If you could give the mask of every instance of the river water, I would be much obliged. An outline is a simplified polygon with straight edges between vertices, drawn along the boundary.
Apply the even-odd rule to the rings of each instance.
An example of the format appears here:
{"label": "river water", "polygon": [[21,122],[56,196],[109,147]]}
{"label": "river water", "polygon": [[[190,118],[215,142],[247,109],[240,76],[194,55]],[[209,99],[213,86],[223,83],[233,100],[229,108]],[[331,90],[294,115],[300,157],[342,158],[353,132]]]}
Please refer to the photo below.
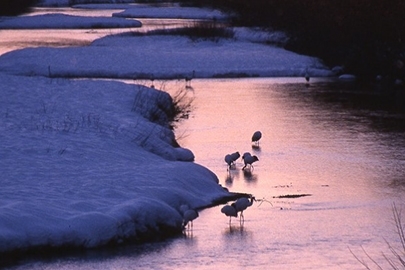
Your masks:
{"label": "river water", "polygon": [[[192,149],[196,156],[196,162],[207,167],[216,173],[222,185],[234,191],[251,193],[264,201],[256,203],[245,212],[245,220],[242,225],[236,218],[231,223],[220,211],[221,206],[202,211],[194,224],[192,231],[187,231],[184,236],[162,242],[86,253],[79,255],[53,258],[47,261],[29,261],[18,268],[25,269],[241,269],[257,267],[264,269],[362,269],[355,256],[374,266],[368,255],[382,266],[388,266],[383,254],[391,255],[387,242],[395,247],[400,247],[392,211],[393,202],[400,208],[404,206],[405,186],[404,176],[405,162],[405,142],[404,117],[396,111],[370,109],[365,103],[351,104],[346,95],[362,95],[364,100],[383,98],[374,92],[355,91],[355,87],[317,79],[307,88],[300,78],[257,78],[252,79],[217,79],[193,80],[189,95],[194,98],[193,111],[189,119],[180,124],[176,132],[180,143],[185,147]],[[242,163],[239,159],[235,168],[228,172],[223,156],[234,151],[249,152],[258,156],[259,160],[251,171],[241,171]],[[263,137],[258,147],[252,146],[250,139],[254,130],[261,130]],[[175,90],[183,87],[184,81],[165,82],[165,88]],[[284,198],[279,195],[311,195],[295,198]]]}
{"label": "river water", "polygon": [[[193,230],[187,231],[183,236],[162,242],[130,246],[51,258],[47,260],[28,260],[15,268],[22,269],[243,269],[250,267],[262,269],[363,269],[358,259],[365,261],[373,270],[375,266],[368,257],[369,256],[383,267],[389,266],[383,254],[392,257],[387,243],[398,249],[400,244],[395,225],[392,210],[394,202],[398,208],[404,207],[405,189],[405,135],[403,107],[400,103],[395,107],[378,106],[386,99],[399,100],[395,95],[403,96],[403,92],[394,91],[387,98],[378,88],[361,89],[352,84],[343,84],[325,79],[313,79],[308,87],[301,78],[250,78],[246,79],[192,79],[192,88],[185,89],[193,99],[193,110],[188,120],[181,123],[176,131],[179,143],[192,150],[196,157],[196,162],[212,170],[219,178],[220,184],[232,191],[252,193],[258,199],[263,199],[245,211],[245,222],[241,223],[235,218],[229,225],[229,219],[222,214],[219,206],[204,210],[194,222]],[[242,161],[238,160],[235,168],[228,171],[223,156],[236,151],[250,152],[259,158],[252,170],[242,171]],[[184,81],[172,81],[161,83],[168,92],[184,88]],[[259,130],[264,134],[258,147],[252,145],[250,138],[255,130]]]}

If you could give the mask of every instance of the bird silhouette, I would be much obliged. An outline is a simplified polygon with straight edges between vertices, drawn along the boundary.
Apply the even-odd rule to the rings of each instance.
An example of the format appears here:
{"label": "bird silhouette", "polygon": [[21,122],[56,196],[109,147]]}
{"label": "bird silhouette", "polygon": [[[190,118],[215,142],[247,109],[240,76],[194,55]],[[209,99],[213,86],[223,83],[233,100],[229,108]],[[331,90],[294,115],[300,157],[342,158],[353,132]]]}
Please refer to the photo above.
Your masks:
{"label": "bird silhouette", "polygon": [[261,140],[262,134],[260,131],[256,131],[252,136],[252,137],[251,141],[255,143],[257,146],[259,143],[260,138]]}
{"label": "bird silhouette", "polygon": [[222,207],[221,212],[225,214],[227,216],[229,216],[229,226],[231,223],[231,218],[233,217],[237,217],[237,211],[235,207],[233,206],[234,204],[230,205],[224,205],[226,206]]}
{"label": "bird silhouette", "polygon": [[243,170],[249,165],[250,168],[253,168],[253,163],[259,160],[257,156],[253,156],[248,152],[247,152],[243,154],[242,158],[244,162],[244,165],[242,169]]}
{"label": "bird silhouette", "polygon": [[305,77],[306,81],[309,82],[310,81],[310,77],[308,73],[309,72],[306,72]]}
{"label": "bird silhouette", "polygon": [[231,154],[227,154],[224,159],[225,161],[228,165],[228,170],[230,170],[233,163],[233,160]]}
{"label": "bird silhouette", "polygon": [[255,197],[251,196],[250,199],[245,197],[240,198],[235,201],[234,206],[235,210],[238,212],[240,212],[240,219],[242,223],[242,218],[244,221],[243,211],[247,209],[249,206],[253,205],[254,200],[255,202]]}
{"label": "bird silhouette", "polygon": [[193,228],[193,220],[195,220],[199,215],[197,211],[193,209],[187,209],[183,214],[183,227],[184,229],[187,225],[189,229],[191,223],[191,228]]}
{"label": "bird silhouette", "polygon": [[234,152],[236,153],[228,154],[226,155],[224,159],[225,161],[228,165],[228,170],[230,170],[233,164],[234,165],[235,165],[235,161],[240,157],[240,153],[238,152]]}
{"label": "bird silhouette", "polygon": [[307,67],[306,70],[306,71],[304,76],[306,81],[306,86],[309,86],[310,77],[309,72]]}
{"label": "bird silhouette", "polygon": [[231,154],[231,157],[233,161],[234,164],[239,157],[240,157],[240,153],[239,152],[235,152]]}
{"label": "bird silhouette", "polygon": [[191,76],[186,76],[185,78],[186,84],[186,88],[192,88],[191,85],[191,81],[195,76],[195,71],[194,69]]}
{"label": "bird silhouette", "polygon": [[154,84],[154,80],[155,80],[153,73],[150,77],[151,82],[151,86],[149,87],[154,88],[155,88]]}
{"label": "bird silhouette", "polygon": [[182,204],[179,209],[181,214],[184,215],[185,212],[191,208],[187,205],[189,204]]}

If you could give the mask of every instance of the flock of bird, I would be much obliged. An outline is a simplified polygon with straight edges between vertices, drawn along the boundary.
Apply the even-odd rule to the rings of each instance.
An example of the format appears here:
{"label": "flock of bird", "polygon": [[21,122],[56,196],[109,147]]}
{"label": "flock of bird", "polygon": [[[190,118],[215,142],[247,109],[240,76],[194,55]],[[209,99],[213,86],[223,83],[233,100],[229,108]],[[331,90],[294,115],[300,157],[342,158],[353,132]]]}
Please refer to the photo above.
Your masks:
{"label": "flock of bird", "polygon": [[[229,225],[231,225],[231,217],[238,217],[238,213],[240,212],[240,224],[243,224],[244,220],[243,211],[247,209],[250,206],[252,206],[254,201],[256,201],[255,197],[251,196],[249,198],[243,197],[238,199],[234,202],[226,205],[221,208],[221,213],[225,214],[229,219]],[[197,211],[193,209],[190,209],[188,205],[180,205],[180,211],[183,216],[183,221],[182,228],[185,229],[185,228],[192,229],[193,227],[193,221],[200,216]]]}
{"label": "flock of bird", "polygon": [[[242,159],[244,163],[244,165],[242,169],[243,171],[246,167],[247,168],[253,169],[253,163],[259,160],[257,156],[253,155],[252,156],[249,152],[245,152],[242,156]],[[228,170],[232,169],[235,165],[236,164],[236,160],[240,158],[240,152],[236,152],[231,154],[227,154],[224,159],[228,166]],[[259,140],[261,139],[262,135],[261,131],[256,131],[252,136],[252,140],[251,138],[252,143],[254,143],[256,147],[259,146]]]}
{"label": "flock of bird", "polygon": [[[249,198],[245,197],[239,198],[235,202],[226,205],[221,209],[221,213],[222,213],[229,217],[229,225],[231,225],[231,217],[238,217],[238,213],[240,212],[240,223],[242,224],[244,221],[243,211],[253,204],[254,201],[256,201],[255,197],[251,196]],[[180,205],[180,211],[183,217],[183,222],[182,226],[184,230],[186,227],[189,229],[193,227],[193,221],[199,216],[197,211],[193,209],[190,209],[188,205]],[[248,167],[253,169],[253,163],[259,160],[257,156],[251,155],[248,151],[242,155],[242,159],[244,163],[242,170]],[[237,161],[241,156],[239,152],[234,152],[225,156],[225,161],[228,166],[229,171],[233,165],[234,167]],[[259,131],[255,131],[251,139],[251,141],[257,146],[259,145],[259,141],[263,134]]]}
{"label": "flock of bird", "polygon": [[[251,196],[249,198],[243,197],[238,199],[234,202],[226,205],[221,208],[221,213],[222,213],[229,217],[229,225],[231,225],[231,217],[238,217],[238,213],[240,212],[240,223],[242,224],[244,220],[243,211],[247,209],[250,206],[252,206],[254,201],[256,201],[255,197]],[[187,205],[183,205],[180,207],[180,211],[183,216],[183,228],[189,227],[189,229],[193,227],[193,221],[199,216],[197,211],[193,209],[190,209]],[[253,163],[259,160],[257,156],[249,154],[251,153],[246,152],[242,155],[242,159],[244,163],[242,170],[246,170],[244,169],[247,168],[253,169]],[[234,152],[226,155],[224,159],[228,166],[228,170],[231,170],[236,164],[236,160],[238,160],[241,156],[239,152]],[[257,147],[259,146],[259,142],[262,137],[262,133],[260,131],[256,131],[252,136],[251,141]],[[186,88],[191,88],[190,82],[195,77],[195,71],[193,71],[191,76],[185,76]],[[304,76],[308,86],[310,79],[309,72],[307,67]]]}
{"label": "flock of bird", "polygon": [[256,201],[255,197],[251,196],[250,198],[243,197],[236,200],[234,203],[225,205],[226,206],[222,207],[221,212],[230,218],[229,221],[229,225],[231,225],[231,218],[234,217],[238,217],[238,213],[240,212],[240,223],[243,223],[244,219],[243,212],[245,210],[250,206],[252,206],[254,201]]}

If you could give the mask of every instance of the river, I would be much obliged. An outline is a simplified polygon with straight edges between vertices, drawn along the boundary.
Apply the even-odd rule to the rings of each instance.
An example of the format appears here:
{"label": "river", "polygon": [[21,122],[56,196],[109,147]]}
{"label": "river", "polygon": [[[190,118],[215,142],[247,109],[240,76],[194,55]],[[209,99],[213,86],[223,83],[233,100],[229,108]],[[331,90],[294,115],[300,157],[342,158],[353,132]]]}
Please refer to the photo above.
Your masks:
{"label": "river", "polygon": [[[378,88],[360,89],[354,84],[339,83],[329,79],[312,79],[310,85],[306,86],[302,78],[250,78],[246,79],[192,79],[192,88],[185,89],[194,100],[191,116],[179,125],[176,132],[180,144],[192,150],[196,157],[196,162],[212,170],[219,178],[220,184],[232,191],[252,193],[259,200],[245,212],[245,222],[241,223],[235,218],[229,225],[229,219],[220,212],[221,206],[204,210],[194,222],[193,229],[180,237],[161,242],[51,257],[47,260],[28,259],[15,269],[245,269],[249,267],[265,269],[363,269],[358,259],[365,261],[371,268],[375,266],[368,256],[384,267],[389,266],[383,253],[392,258],[387,242],[399,249],[399,238],[397,234],[392,209],[394,203],[399,208],[404,207],[405,189],[405,133],[403,108],[379,107],[380,100],[404,93],[394,91],[387,97]],[[236,151],[253,153],[259,159],[252,170],[241,171],[243,164],[239,158],[234,169],[228,171],[223,156]],[[184,82],[171,81],[162,83],[169,92],[184,88]],[[250,139],[256,129],[264,133],[259,146],[253,146]]]}

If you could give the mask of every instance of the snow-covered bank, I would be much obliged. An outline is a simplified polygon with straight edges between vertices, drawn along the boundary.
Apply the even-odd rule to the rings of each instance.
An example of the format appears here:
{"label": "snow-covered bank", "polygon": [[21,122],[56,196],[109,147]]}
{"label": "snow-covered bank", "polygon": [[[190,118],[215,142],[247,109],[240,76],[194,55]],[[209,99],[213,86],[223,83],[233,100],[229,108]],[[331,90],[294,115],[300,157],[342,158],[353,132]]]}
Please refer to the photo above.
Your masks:
{"label": "snow-covered bank", "polygon": [[230,194],[219,185],[216,176],[207,169],[192,162],[179,161],[179,159],[193,160],[192,152],[186,149],[175,148],[171,145],[174,135],[166,126],[154,122],[165,123],[166,109],[172,102],[168,94],[141,86],[127,85],[119,82],[57,80],[0,75],[2,91],[0,122],[0,135],[2,144],[0,151],[1,188],[0,193],[0,252],[43,246],[76,246],[93,247],[112,242],[119,243],[127,239],[135,239],[148,232],[159,232],[159,226],[181,230],[182,217],[179,211],[180,205],[187,204],[194,208],[203,207]]}
{"label": "snow-covered bank", "polygon": [[196,77],[246,77],[253,76],[272,77],[303,76],[306,68],[310,68],[311,76],[331,76],[331,71],[325,67],[315,58],[296,54],[280,48],[246,41],[222,40],[218,42],[204,41],[194,42],[185,37],[171,36],[134,36],[129,34],[125,35],[105,37],[95,41],[91,46],[74,48],[33,48],[10,52],[0,57],[0,70],[11,74],[26,75],[49,76],[49,66],[51,71],[51,76],[62,77],[82,77],[139,78],[145,78],[149,77],[171,79],[189,77],[194,69]]}
{"label": "snow-covered bank", "polygon": [[134,0],[102,0],[94,0],[96,1],[90,0],[73,0],[75,1],[67,0],[39,0],[39,1],[36,6],[47,7],[65,7],[69,6],[74,3],[75,4],[79,5],[80,4],[90,4],[94,3],[98,4],[102,3],[107,5],[110,4],[114,5],[115,4],[119,4],[117,5],[128,3],[134,3]]}
{"label": "snow-covered bank", "polygon": [[[278,48],[245,40],[193,41],[185,37],[171,36],[137,36],[130,34],[105,37],[86,47],[56,48],[29,48],[8,53],[0,57],[0,76],[2,98],[0,102],[0,176],[0,252],[47,246],[93,247],[137,238],[146,233],[158,233],[161,227],[181,230],[182,217],[179,211],[181,204],[187,204],[193,208],[203,208],[231,194],[218,185],[218,179],[211,171],[192,162],[194,154],[187,149],[173,147],[174,135],[167,122],[171,104],[167,94],[153,89],[115,82],[84,80],[67,80],[59,77],[157,78],[183,78],[195,72],[197,77],[266,76],[302,76],[309,66],[312,76],[326,76],[331,73],[317,59],[300,55]],[[32,19],[46,20],[47,27],[61,27],[62,22],[53,20],[51,15],[35,18],[21,17],[10,23],[18,27]],[[74,22],[75,28],[82,23],[86,24],[88,18]],[[68,18],[58,14],[56,18]]]}
{"label": "snow-covered bank", "polygon": [[163,8],[149,6],[145,6],[133,7],[121,12],[114,13],[113,16],[117,17],[132,18],[170,18],[193,19],[206,19],[225,20],[229,17],[218,10],[203,9],[201,8],[187,7],[171,6]]}
{"label": "snow-covered bank", "polygon": [[11,17],[3,17],[0,23],[0,29],[83,29],[106,28],[120,28],[141,27],[142,24],[138,21],[134,20],[129,20],[113,17],[89,17],[75,16],[60,14],[46,14],[46,15]]}

